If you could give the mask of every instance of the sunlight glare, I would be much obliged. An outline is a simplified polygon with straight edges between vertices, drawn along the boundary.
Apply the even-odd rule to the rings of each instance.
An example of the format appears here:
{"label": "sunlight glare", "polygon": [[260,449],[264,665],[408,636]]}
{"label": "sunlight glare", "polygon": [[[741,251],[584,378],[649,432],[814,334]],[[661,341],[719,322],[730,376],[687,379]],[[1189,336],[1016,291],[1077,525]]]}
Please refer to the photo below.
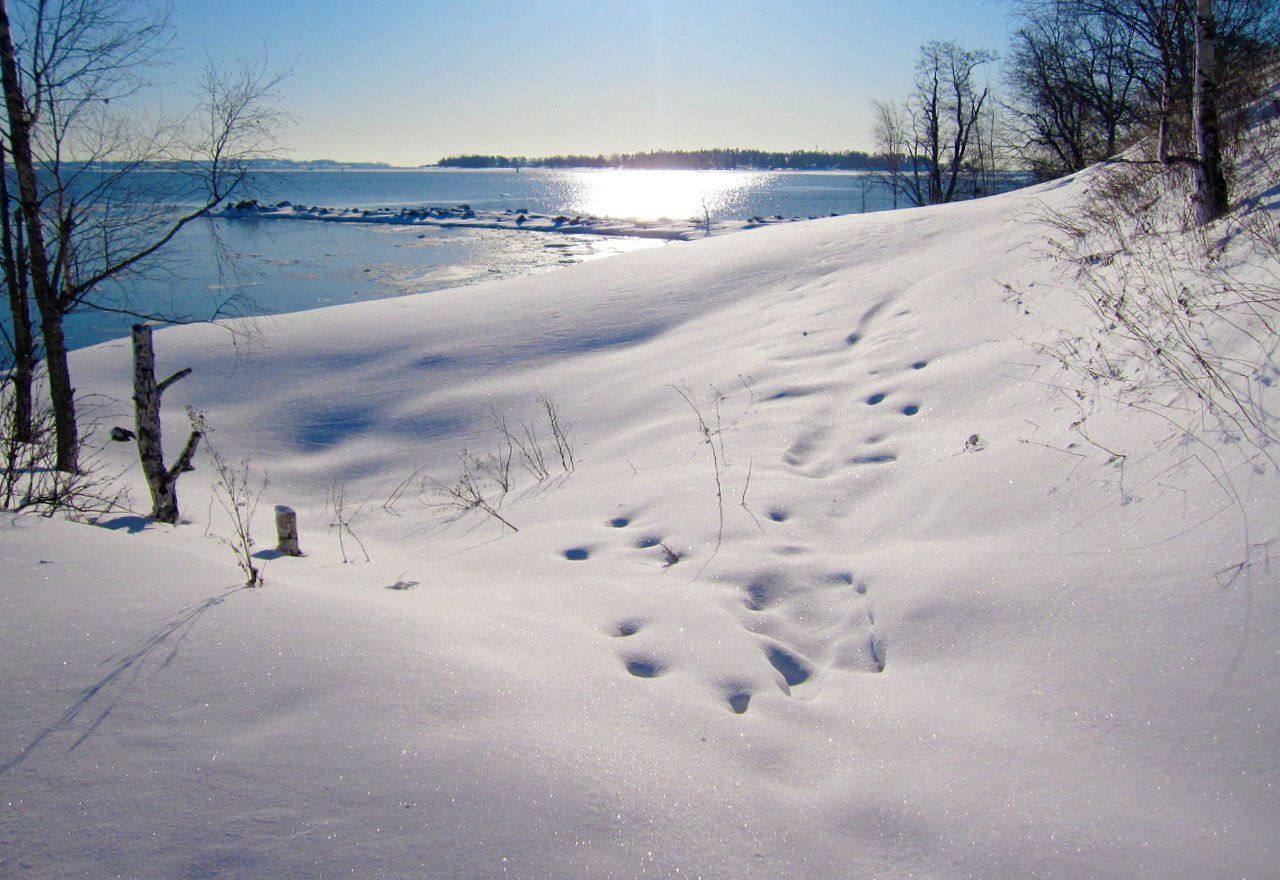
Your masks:
{"label": "sunlight glare", "polygon": [[655,220],[703,219],[704,206],[714,220],[720,212],[729,209],[766,180],[768,175],[755,172],[621,169],[575,172],[573,203],[576,210],[593,216]]}

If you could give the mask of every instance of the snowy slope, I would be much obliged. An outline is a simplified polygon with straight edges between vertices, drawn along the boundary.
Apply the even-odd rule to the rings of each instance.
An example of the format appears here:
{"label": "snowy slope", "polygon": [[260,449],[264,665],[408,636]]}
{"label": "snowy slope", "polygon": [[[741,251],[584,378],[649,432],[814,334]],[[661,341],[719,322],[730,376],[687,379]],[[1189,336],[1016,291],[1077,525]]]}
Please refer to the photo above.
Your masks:
{"label": "snowy slope", "polygon": [[[1090,431],[1131,454],[1119,466],[1070,429],[1077,407],[1034,344],[1081,319],[1060,269],[1044,258],[1043,206],[1070,207],[1081,186],[1067,182],[951,207],[830,219],[678,244],[530,278],[261,320],[247,342],[213,327],[158,332],[161,369],[195,368],[165,399],[168,443],[177,448],[186,403],[207,411],[219,450],[270,475],[255,533],[270,544],[270,503],[298,508],[306,558],[268,561],[264,590],[243,591],[227,550],[205,536],[212,468],[203,464],[179,484],[188,524],[133,533],[18,517],[0,527],[0,649],[7,670],[0,688],[0,875],[20,877],[334,877],[1133,878],[1274,877],[1280,828],[1280,606],[1264,549],[1276,532],[1276,474],[1231,464],[1252,538],[1210,474],[1182,449],[1151,446],[1164,427],[1133,412],[1098,412]],[[499,449],[490,411],[533,421],[545,393],[570,425],[578,467],[540,482],[521,472],[499,510],[518,532],[477,511],[460,517],[417,492],[424,479],[456,480],[459,453]],[[79,352],[73,369],[109,424],[128,423],[128,348],[122,341]],[[347,536],[344,565],[326,499],[339,480],[369,562]],[[1258,559],[1228,584],[1219,574],[1256,551]],[[128,448],[104,451],[128,468]]]}

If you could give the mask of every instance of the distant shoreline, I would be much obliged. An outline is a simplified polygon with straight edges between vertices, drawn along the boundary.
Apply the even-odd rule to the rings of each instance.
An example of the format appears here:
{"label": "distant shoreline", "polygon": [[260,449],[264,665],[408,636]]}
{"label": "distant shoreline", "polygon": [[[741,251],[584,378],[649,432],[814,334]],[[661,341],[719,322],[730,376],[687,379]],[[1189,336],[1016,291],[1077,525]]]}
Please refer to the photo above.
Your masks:
{"label": "distant shoreline", "polygon": [[852,175],[883,174],[888,172],[881,169],[850,169],[828,168],[800,169],[724,168],[691,169],[687,168],[637,168],[621,166],[601,167],[588,166],[568,167],[523,166],[518,170],[509,167],[483,168],[468,168],[452,166],[401,166],[382,167],[342,166],[288,168],[287,167],[251,168],[251,173],[323,173],[346,172],[375,173],[403,173],[410,172],[433,173],[499,173],[512,174],[534,172],[594,172],[605,173],[617,171],[642,172],[663,172],[682,171],[703,173],[798,174],[829,174]]}

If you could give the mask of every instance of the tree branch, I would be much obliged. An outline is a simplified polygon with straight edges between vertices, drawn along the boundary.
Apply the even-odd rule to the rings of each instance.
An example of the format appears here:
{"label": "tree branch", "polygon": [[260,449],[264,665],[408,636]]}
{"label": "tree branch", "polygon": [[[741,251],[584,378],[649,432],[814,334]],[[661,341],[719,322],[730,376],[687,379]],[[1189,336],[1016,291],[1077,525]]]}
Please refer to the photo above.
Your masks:
{"label": "tree branch", "polygon": [[171,481],[175,481],[181,473],[192,469],[191,463],[196,453],[202,435],[201,431],[192,431],[187,443],[178,458],[168,472],[168,477]]}
{"label": "tree branch", "polygon": [[206,215],[222,200],[220,195],[218,199],[212,199],[199,209],[183,216],[172,225],[164,235],[150,245],[122,260],[101,270],[83,281],[68,288],[68,294],[64,297],[66,306],[72,305],[81,296],[89,292],[102,282],[124,271],[160,250],[166,245],[189,223]]}
{"label": "tree branch", "polygon": [[184,368],[161,382],[157,386],[157,394],[162,394],[171,385],[191,374],[192,368]]}

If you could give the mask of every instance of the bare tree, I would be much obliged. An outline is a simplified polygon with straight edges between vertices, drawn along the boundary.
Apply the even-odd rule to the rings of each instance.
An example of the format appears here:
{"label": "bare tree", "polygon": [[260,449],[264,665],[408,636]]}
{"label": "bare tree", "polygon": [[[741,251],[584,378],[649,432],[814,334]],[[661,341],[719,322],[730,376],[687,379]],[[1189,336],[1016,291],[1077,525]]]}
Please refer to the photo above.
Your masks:
{"label": "bare tree", "polygon": [[[1014,68],[1025,68],[1018,58],[1029,37],[1048,52],[1061,53],[1070,60],[1069,76],[1057,78],[1056,89],[1040,95],[1022,88],[1023,107],[1039,105],[1042,111],[1052,111],[1052,100],[1068,96],[1094,114],[1104,131],[1119,131],[1139,120],[1155,132],[1157,161],[1182,165],[1197,139],[1186,137],[1195,108],[1198,34],[1206,12],[1214,28],[1216,87],[1227,85],[1237,96],[1274,51],[1280,32],[1280,5],[1271,0],[1070,0],[1014,0],[1015,11],[1024,25],[1015,37]],[[1104,155],[1114,155],[1115,143]]]}
{"label": "bare tree", "polygon": [[1140,83],[1133,61],[1134,34],[1112,18],[1077,15],[1057,5],[1028,15],[1023,26],[1014,34],[1012,51],[1004,73],[1015,127],[1021,139],[1021,156],[1044,177],[1075,172],[1094,162],[1114,155],[1125,142],[1138,117]]}
{"label": "bare tree", "polygon": [[[164,45],[167,21],[123,0],[14,0],[17,19],[11,22],[7,0],[0,0],[0,63],[8,122],[8,138],[17,179],[32,293],[39,311],[55,426],[56,468],[69,472],[77,468],[78,444],[75,403],[63,324],[67,315],[83,308],[104,307],[108,282],[125,283],[145,270],[184,227],[202,217],[245,185],[247,160],[270,147],[278,116],[271,111],[279,76],[268,73],[265,63],[222,71],[210,65],[202,82],[199,106],[190,116],[145,125],[138,117],[116,114],[111,108],[143,86]],[[175,188],[164,193],[143,173],[161,163],[184,173],[165,176]],[[165,317],[125,310],[144,318]]]}
{"label": "bare tree", "polygon": [[973,129],[971,155],[968,163],[972,177],[971,189],[974,198],[995,193],[997,186],[996,175],[1011,152],[1009,148],[1007,115],[995,100],[988,100],[980,112]]}
{"label": "bare tree", "polygon": [[1265,74],[1280,43],[1280,4],[1265,0],[1020,0],[1015,5],[1024,26],[1016,33],[1008,79],[1030,157],[1046,175],[1073,171],[1115,154],[1118,148],[1150,131],[1155,155],[1127,155],[1121,161],[1150,163],[1154,167],[1191,169],[1191,213],[1200,227],[1223,217],[1229,209],[1228,153],[1248,116],[1244,109],[1269,85]]}
{"label": "bare tree", "polygon": [[971,143],[984,106],[990,95],[989,87],[979,81],[979,68],[995,59],[994,54],[985,50],[966,50],[954,41],[931,41],[922,47],[917,61],[914,89],[906,105],[912,127],[912,142],[910,176],[905,178],[907,194],[918,205],[946,203],[954,200]]}
{"label": "bare tree", "polygon": [[909,124],[902,105],[892,100],[872,100],[875,121],[873,133],[877,149],[883,159],[887,173],[887,184],[891,191],[893,208],[897,210],[905,185],[903,171],[910,145]]}

